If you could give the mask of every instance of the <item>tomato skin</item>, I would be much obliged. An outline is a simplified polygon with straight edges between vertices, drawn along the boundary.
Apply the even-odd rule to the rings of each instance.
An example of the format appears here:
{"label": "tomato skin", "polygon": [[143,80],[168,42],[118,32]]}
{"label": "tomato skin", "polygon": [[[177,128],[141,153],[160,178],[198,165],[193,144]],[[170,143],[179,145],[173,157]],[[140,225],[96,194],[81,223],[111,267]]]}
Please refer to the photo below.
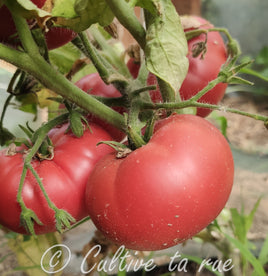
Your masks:
{"label": "tomato skin", "polygon": [[[120,92],[115,88],[112,84],[108,85],[102,80],[98,73],[93,73],[88,75],[87,75],[82,78],[75,83],[75,85],[81,89],[89,94],[98,96],[103,97],[112,98],[121,96]],[[107,131],[108,131],[115,141],[120,141],[125,137],[125,133],[124,133],[115,127],[98,118],[91,114],[90,113],[87,117],[90,122],[93,122],[101,126]],[[121,107],[114,107],[113,109],[121,114],[125,113],[125,108]]]}
{"label": "tomato skin", "polygon": [[74,39],[77,35],[73,30],[67,28],[59,27],[53,27],[49,29],[47,33],[45,33],[45,37],[47,45],[48,50],[52,50],[60,47],[68,43]]}
{"label": "tomato skin", "polygon": [[128,66],[129,71],[134,79],[136,79],[138,76],[139,71],[140,67],[140,63],[136,61],[135,60],[134,58],[130,58],[127,63],[127,68]]}
{"label": "tomato skin", "polygon": [[233,182],[234,168],[232,154],[228,144],[224,137],[216,128],[203,118],[185,114],[172,116],[159,122],[155,132],[148,144],[132,152],[125,158],[117,159],[114,153],[110,153],[98,162],[89,179],[86,191],[86,202],[89,214],[98,229],[109,239],[130,249],[137,250],[159,250],[173,246],[190,238],[204,228],[215,219],[225,205],[231,191]]}
{"label": "tomato skin", "polygon": [[[51,160],[45,160],[41,161],[35,160],[30,162],[42,180],[46,191],[50,198],[58,208],[63,209],[70,213],[77,221],[87,216],[85,204],[85,191],[87,180],[93,168],[98,160],[107,153],[111,152],[111,148],[105,145],[96,146],[97,142],[111,140],[110,135],[99,126],[92,124],[91,127],[92,132],[87,129],[81,138],[77,138],[71,133],[65,134],[67,127],[66,124],[58,128],[52,129],[49,134],[54,146],[54,158]],[[15,232],[27,234],[26,230],[20,225],[20,215],[21,209],[16,200],[23,164],[23,154],[18,153],[12,156],[6,156],[6,150],[1,150],[0,155],[0,224]],[[55,222],[54,211],[48,207],[47,203],[33,175],[28,171],[24,184],[22,196],[27,207],[35,211],[37,215],[43,224],[42,226],[35,224],[35,234],[42,234],[56,231],[55,226]]]}

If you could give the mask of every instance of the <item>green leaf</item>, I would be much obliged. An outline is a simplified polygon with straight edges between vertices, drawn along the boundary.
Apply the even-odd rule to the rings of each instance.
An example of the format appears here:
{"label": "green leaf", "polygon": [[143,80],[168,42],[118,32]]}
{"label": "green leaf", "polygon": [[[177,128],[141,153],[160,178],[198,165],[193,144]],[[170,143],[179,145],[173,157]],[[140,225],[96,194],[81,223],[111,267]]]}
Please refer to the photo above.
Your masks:
{"label": "green leaf", "polygon": [[70,43],[67,44],[59,48],[49,51],[49,58],[52,64],[57,67],[60,72],[64,74],[68,73],[71,69],[76,60],[80,58],[81,56],[79,50]]}
{"label": "green leaf", "polygon": [[156,16],[151,15],[147,22],[147,30],[145,51],[146,61],[146,65],[149,71],[151,72],[161,79],[168,83],[173,90],[176,95],[187,73],[189,63],[186,56],[188,51],[187,41],[181,24],[180,19],[174,6],[170,0],[153,0],[158,9],[158,15]]}
{"label": "green leaf", "polygon": [[220,128],[220,129],[222,133],[225,137],[227,136],[227,132],[228,122],[226,118],[227,117],[215,115],[217,113],[212,113],[212,115],[211,115],[215,121],[219,124]]}
{"label": "green leaf", "polygon": [[266,65],[267,67],[268,63],[268,46],[266,46],[262,48],[260,52],[256,58],[256,63],[259,65]]}
{"label": "green leaf", "polygon": [[64,17],[69,18],[73,18],[77,16],[76,11],[75,13],[74,7],[76,0],[68,0],[68,3],[66,3],[66,0],[54,0],[53,3],[54,4],[52,12],[52,16]]}
{"label": "green leaf", "polygon": [[259,260],[263,266],[264,265],[267,263],[268,263],[268,235],[267,235],[265,240],[261,249],[261,251],[259,255]]}
{"label": "green leaf", "polygon": [[156,4],[156,1],[146,0],[138,0],[134,2],[135,6],[138,6],[149,11],[152,14],[157,14],[157,8],[155,4]]}
{"label": "green leaf", "polygon": [[250,262],[255,270],[257,276],[266,276],[266,274],[259,260],[257,260],[247,247],[238,240],[233,238],[226,234],[225,233],[225,237],[237,248],[238,248],[241,254],[244,258]]}
{"label": "green leaf", "polygon": [[246,231],[249,231],[252,225],[255,214],[258,208],[262,198],[259,198],[255,204],[253,208],[248,216],[246,216],[246,221],[245,219],[246,225],[245,225],[246,227]]}
{"label": "green leaf", "polygon": [[[14,239],[9,239],[8,244],[10,248],[16,255],[18,263],[18,267],[13,270],[17,271],[27,271],[27,275],[32,276],[44,276],[48,274],[42,270],[40,262],[41,258],[46,250],[52,246],[56,244],[61,244],[61,236],[57,233],[49,233],[51,234],[39,235],[34,237],[32,236],[27,240],[24,239],[23,235],[19,235]],[[61,258],[57,259],[59,262],[55,268],[55,270],[59,269],[62,265],[64,256],[62,254]],[[52,249],[49,254],[48,258],[51,258],[54,253]],[[62,272],[53,273],[53,275],[59,276]]]}
{"label": "green leaf", "polygon": [[268,82],[268,74],[266,70],[263,70],[263,72],[259,72],[253,69],[249,68],[242,68],[240,72],[241,73],[242,73],[254,76],[259,78],[267,82]]}
{"label": "green leaf", "polygon": [[112,21],[114,17],[113,13],[107,5],[105,0],[93,1],[95,0],[76,0],[73,6],[69,5],[65,7],[66,3],[64,4],[65,1],[58,0],[58,4],[55,10],[53,8],[52,15],[59,17],[56,22],[59,24],[70,28],[77,32],[81,32],[89,28],[92,24],[97,23],[103,26],[109,25]]}
{"label": "green leaf", "polygon": [[237,238],[242,242],[245,244],[246,243],[247,233],[250,229],[252,225],[254,217],[261,200],[261,197],[255,204],[252,210],[249,215],[245,215],[243,210],[243,208],[241,213],[239,213],[237,209],[233,208],[230,209],[231,214],[232,216],[232,220],[234,227],[234,233]]}
{"label": "green leaf", "polygon": [[31,0],[11,0],[13,1],[8,1],[9,7],[14,11],[15,11],[24,17],[28,19],[29,19],[37,17],[44,17],[49,16],[51,15],[47,12],[43,10],[38,8]]}

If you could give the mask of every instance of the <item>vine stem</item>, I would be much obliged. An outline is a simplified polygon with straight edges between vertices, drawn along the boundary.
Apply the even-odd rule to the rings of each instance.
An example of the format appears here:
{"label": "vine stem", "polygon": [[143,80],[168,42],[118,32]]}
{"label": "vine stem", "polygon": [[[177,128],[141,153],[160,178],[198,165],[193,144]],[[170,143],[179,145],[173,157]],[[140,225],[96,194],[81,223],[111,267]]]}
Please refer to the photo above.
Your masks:
{"label": "vine stem", "polygon": [[134,12],[134,10],[130,5],[129,3],[124,0],[106,0],[106,2],[112,11],[119,21],[131,34],[136,40],[139,44],[140,46],[143,50],[145,49],[146,41],[146,32],[142,25],[137,18]]}
{"label": "vine stem", "polygon": [[128,84],[127,79],[116,70],[102,55],[100,55],[96,49],[88,39],[85,33],[83,32],[78,34],[78,38],[76,38],[73,42],[74,45],[84,52],[85,55],[91,60],[98,72],[103,81],[107,84],[108,84],[112,83],[123,95]]}
{"label": "vine stem", "polygon": [[[47,194],[43,185],[42,181],[32,166],[31,162],[34,156],[37,152],[40,147],[47,136],[47,133],[54,127],[62,123],[68,119],[69,113],[65,113],[51,120],[47,123],[40,127],[35,133],[32,139],[34,144],[24,159],[24,163],[19,185],[17,196],[17,201],[22,209],[21,216],[21,222],[30,233],[34,234],[33,220],[35,220],[38,224],[42,225],[42,223],[33,211],[26,207],[25,203],[22,196],[23,187],[26,177],[28,169],[32,172],[41,190],[44,195],[49,207],[53,209],[56,213],[60,211],[49,198]],[[60,230],[58,224],[60,218],[56,217],[57,225],[57,229]],[[72,221],[75,220],[68,214],[65,215]]]}
{"label": "vine stem", "polygon": [[33,42],[33,48],[37,47],[32,37],[25,19],[14,14],[13,16],[16,27],[24,46],[28,52],[23,52],[12,49],[0,43],[0,58],[20,68],[33,76],[45,86],[60,95],[74,103],[80,107],[121,130],[125,131],[125,122],[123,116],[91,96],[84,92],[68,80],[47,62],[43,58],[38,51],[30,51],[30,45],[28,44],[28,40]]}
{"label": "vine stem", "polygon": [[243,111],[218,105],[216,105],[205,103],[198,102],[191,99],[188,100],[180,102],[160,103],[149,103],[147,102],[139,103],[143,105],[143,109],[163,109],[172,110],[181,109],[189,107],[204,108],[215,110],[232,113],[252,118],[256,120],[262,121],[267,124],[268,120],[268,117],[263,115],[250,113]]}
{"label": "vine stem", "polygon": [[13,97],[13,95],[9,95],[4,104],[3,109],[0,120],[0,130],[4,129],[3,128],[3,123],[7,108],[10,102]]}

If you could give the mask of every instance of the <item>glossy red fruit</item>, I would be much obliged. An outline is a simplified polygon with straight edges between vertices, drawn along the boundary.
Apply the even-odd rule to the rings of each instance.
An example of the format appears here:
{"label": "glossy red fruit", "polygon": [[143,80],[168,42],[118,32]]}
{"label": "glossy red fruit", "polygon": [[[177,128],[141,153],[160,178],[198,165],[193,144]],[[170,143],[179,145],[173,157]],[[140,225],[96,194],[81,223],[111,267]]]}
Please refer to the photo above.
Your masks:
{"label": "glossy red fruit", "polygon": [[[88,178],[98,160],[111,151],[110,147],[104,144],[97,146],[100,141],[105,141],[113,139],[109,134],[97,125],[91,124],[91,130],[87,129],[82,137],[78,138],[70,133],[66,134],[67,124],[51,130],[49,136],[54,146],[54,156],[52,160],[42,160],[34,159],[31,163],[41,179],[46,191],[50,198],[58,208],[63,209],[68,212],[78,221],[88,215],[85,208],[85,191]],[[0,152],[0,224],[15,232],[28,234],[24,227],[20,223],[20,217],[21,209],[17,201],[17,194],[23,166],[23,160],[26,153],[19,152],[14,155],[6,155],[7,151],[5,149]],[[39,225],[35,224],[34,228],[36,234],[42,234],[56,231],[55,222],[54,211],[50,209],[42,193],[34,176],[28,171],[24,184],[22,196],[26,206],[34,211],[43,224]]]}
{"label": "glossy red fruit", "polygon": [[[87,75],[82,78],[74,84],[77,86],[81,89],[89,94],[104,97],[111,98],[120,97],[121,95],[119,91],[112,85],[108,85],[104,83],[104,82],[101,78],[98,73],[94,73]],[[125,137],[125,133],[116,128],[104,121],[96,117],[91,114],[87,116],[90,121],[96,123],[100,125],[106,130],[107,130],[114,140],[119,141],[120,141]],[[122,114],[125,112],[125,108],[119,107],[114,107],[113,109]]]}
{"label": "glossy red fruit", "polygon": [[72,41],[77,35],[73,30],[67,28],[59,27],[52,27],[45,33],[45,37],[48,49],[48,50],[52,50],[60,47]]}
{"label": "glossy red fruit", "polygon": [[159,122],[151,139],[148,144],[132,152],[124,158],[117,158],[115,153],[108,154],[98,162],[89,179],[86,191],[86,202],[89,214],[98,229],[109,239],[118,244],[123,245],[130,249],[139,250],[158,250],[170,247],[189,239],[203,229],[216,218],[225,205],[232,188],[234,173],[234,165],[231,150],[226,140],[217,128],[201,117],[186,114],[172,116]]}

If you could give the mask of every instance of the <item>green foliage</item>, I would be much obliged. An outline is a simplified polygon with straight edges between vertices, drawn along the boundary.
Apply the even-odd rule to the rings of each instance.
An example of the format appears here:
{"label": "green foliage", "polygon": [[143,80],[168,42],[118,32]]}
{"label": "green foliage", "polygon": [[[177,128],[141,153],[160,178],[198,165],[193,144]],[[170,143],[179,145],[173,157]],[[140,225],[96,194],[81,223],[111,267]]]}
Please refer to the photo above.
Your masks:
{"label": "green foliage", "polygon": [[188,65],[188,60],[186,57],[188,50],[187,43],[182,26],[181,27],[180,19],[171,1],[158,0],[153,2],[157,3],[158,12],[158,16],[151,15],[147,21],[146,48],[145,46],[146,65],[148,70],[167,83],[173,90],[175,95],[177,93],[187,73]]}
{"label": "green foliage", "polygon": [[268,82],[268,46],[264,46],[266,47],[263,47],[255,59],[254,63],[249,67],[242,69],[241,73],[243,73],[254,76],[266,82]]}
{"label": "green foliage", "polygon": [[31,2],[31,0],[14,0],[12,1],[8,1],[9,4],[11,9],[15,11],[19,14],[28,19],[34,18],[37,17],[44,17],[49,16],[49,13],[41,9],[38,9],[36,5]]}
{"label": "green foliage", "polygon": [[83,31],[89,28],[92,24],[97,23],[103,26],[109,25],[113,21],[114,16],[107,4],[105,0],[93,1],[95,0],[76,0],[73,5],[66,5],[66,1],[57,0],[56,10],[54,8],[51,15],[59,17],[57,23],[70,28],[77,32]]}
{"label": "green foliage", "polygon": [[49,58],[52,64],[57,67],[60,72],[64,74],[68,73],[71,69],[75,62],[75,61],[81,57],[81,53],[70,43],[67,44],[59,48],[49,51]]}

